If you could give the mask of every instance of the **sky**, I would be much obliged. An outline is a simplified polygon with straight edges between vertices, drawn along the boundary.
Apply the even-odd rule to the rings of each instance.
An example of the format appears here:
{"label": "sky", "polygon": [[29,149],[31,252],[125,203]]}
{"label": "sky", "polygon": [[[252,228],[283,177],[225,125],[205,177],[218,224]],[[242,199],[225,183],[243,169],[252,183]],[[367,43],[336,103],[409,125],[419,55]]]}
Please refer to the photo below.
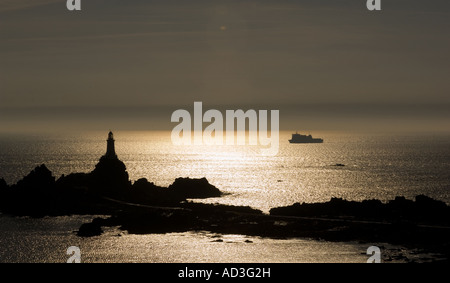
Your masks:
{"label": "sky", "polygon": [[321,130],[376,129],[448,131],[450,119],[450,53],[450,2],[441,0],[382,0],[382,11],[368,12],[365,0],[263,0],[259,1],[233,0],[81,0],[82,11],[67,11],[65,0],[0,0],[0,132],[17,131],[50,131],[78,129],[171,130],[170,115],[177,109],[193,110],[193,101],[202,101],[204,109],[255,109],[280,110],[280,128],[284,130]]}

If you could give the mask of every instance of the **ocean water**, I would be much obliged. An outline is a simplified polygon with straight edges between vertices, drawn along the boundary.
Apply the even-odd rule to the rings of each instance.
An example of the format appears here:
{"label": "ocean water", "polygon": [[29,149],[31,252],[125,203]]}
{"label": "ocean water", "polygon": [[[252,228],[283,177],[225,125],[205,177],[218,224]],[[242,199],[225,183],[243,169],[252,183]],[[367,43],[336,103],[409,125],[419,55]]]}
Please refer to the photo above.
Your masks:
{"label": "ocean water", "polygon": [[[64,263],[71,257],[66,252],[69,246],[79,247],[81,254],[81,262],[92,263],[113,262],[157,262],[161,263],[182,262],[326,262],[363,262],[368,258],[360,254],[368,248],[362,245],[358,246],[351,244],[340,244],[302,239],[290,239],[284,240],[264,239],[239,235],[217,235],[206,232],[190,233],[180,233],[141,235],[130,235],[114,229],[107,230],[104,235],[88,238],[77,237],[72,231],[77,230],[80,224],[89,222],[91,217],[86,216],[58,217],[38,219],[5,217],[0,216],[2,227],[0,231],[0,262],[43,262]],[[332,252],[329,247],[334,247]]]}
{"label": "ocean water", "polygon": [[265,263],[365,263],[368,259],[367,250],[369,246],[376,245],[381,248],[382,262],[400,263],[409,261],[428,262],[442,257],[436,254],[426,253],[417,249],[410,250],[400,246],[396,246],[383,243],[331,242],[302,238],[274,239],[232,234],[225,235],[212,233],[205,231],[178,233],[140,235],[129,234],[114,227],[106,229],[102,235],[88,238],[77,237],[75,232],[82,223],[90,222],[94,216],[71,216],[47,217],[36,219],[25,217],[8,217],[0,214],[0,263],[65,263],[72,257],[72,253],[67,253],[68,248],[74,246],[79,248],[80,254],[80,262],[85,263]]}
{"label": "ocean water", "polygon": [[[115,132],[115,144],[117,156],[125,163],[132,182],[142,177],[161,186],[168,186],[178,177],[207,178],[209,182],[227,194],[223,197],[204,200],[206,202],[253,206],[266,212],[271,208],[295,203],[328,201],[332,196],[351,200],[376,199],[386,201],[398,196],[412,198],[420,193],[450,203],[450,135],[380,135],[362,135],[324,132],[312,135],[325,138],[324,144],[292,144],[288,142],[290,132],[281,132],[279,151],[277,156],[261,156],[258,146],[177,146],[172,144],[169,132]],[[30,135],[0,136],[0,175],[10,184],[15,183],[37,166],[44,163],[53,173],[55,177],[76,172],[90,172],[106,150],[107,132],[89,132],[76,134]],[[335,166],[340,163],[346,166]]]}
{"label": "ocean water", "polygon": [[[359,135],[340,133],[312,133],[325,139],[324,144],[289,144],[290,133],[284,131],[280,135],[279,155],[272,157],[262,156],[257,146],[172,146],[169,132],[115,132],[116,154],[126,165],[132,181],[143,177],[161,186],[168,186],[178,177],[206,178],[214,185],[227,194],[223,197],[207,199],[202,202],[252,206],[267,212],[270,208],[300,202],[328,201],[332,197],[359,200],[375,198],[386,201],[400,195],[410,198],[422,193],[450,204],[450,140],[448,135]],[[0,214],[0,262],[66,262],[69,257],[66,253],[67,247],[76,246],[80,248],[82,262],[366,262],[367,258],[366,251],[369,245],[381,245],[383,258],[388,254],[402,255],[392,262],[401,262],[405,259],[423,261],[436,256],[380,243],[348,243],[330,242],[307,239],[272,239],[239,235],[219,235],[199,231],[195,232],[142,235],[132,235],[115,228],[107,229],[103,235],[89,238],[78,238],[74,232],[83,223],[91,221],[94,216],[49,217],[38,219],[23,217],[12,217]],[[30,135],[0,135],[0,175],[10,184],[15,183],[37,166],[44,163],[57,178],[62,174],[91,171],[106,150],[107,132],[87,132],[74,134]]]}

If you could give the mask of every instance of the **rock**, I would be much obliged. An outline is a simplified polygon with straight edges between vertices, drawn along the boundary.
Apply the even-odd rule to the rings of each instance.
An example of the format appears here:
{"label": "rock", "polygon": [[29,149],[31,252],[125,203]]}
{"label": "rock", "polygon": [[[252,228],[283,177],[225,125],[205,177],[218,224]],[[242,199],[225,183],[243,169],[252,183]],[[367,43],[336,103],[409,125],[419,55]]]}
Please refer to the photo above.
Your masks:
{"label": "rock", "polygon": [[77,236],[84,237],[100,236],[103,232],[100,225],[96,223],[92,222],[93,223],[85,223],[81,225],[77,233]]}
{"label": "rock", "polygon": [[209,183],[206,178],[197,179],[185,178],[177,178],[168,188],[172,193],[177,195],[183,198],[199,198],[218,197],[222,194],[219,189]]}
{"label": "rock", "polygon": [[94,213],[99,212],[114,213],[117,209],[121,209],[126,206],[137,204],[152,205],[177,205],[189,198],[204,198],[221,196],[221,192],[204,178],[200,179],[178,178],[167,188],[157,186],[144,178],[138,179],[132,186],[125,164],[119,160],[115,151],[113,133],[109,131],[106,154],[102,156],[91,173],[72,173],[66,176],[62,175],[56,182],[51,171],[43,164],[37,167],[16,184],[9,187],[4,179],[0,179],[0,210],[23,215],[54,215],[76,213]]}
{"label": "rock", "polygon": [[56,182],[57,186],[58,187],[62,189],[72,188],[74,189],[78,189],[82,188],[87,190],[89,182],[89,174],[83,173],[72,173],[66,176],[62,175]]}
{"label": "rock", "polygon": [[184,199],[171,193],[167,188],[163,187],[156,186],[153,182],[149,182],[146,178],[141,178],[134,182],[131,188],[129,196],[129,200],[134,203],[138,203],[152,205],[175,205],[184,200]]}
{"label": "rock", "polygon": [[38,166],[27,175],[22,180],[18,181],[16,185],[14,185],[15,189],[25,190],[35,192],[44,191],[53,188],[55,184],[55,178],[50,170],[43,164]]}
{"label": "rock", "polygon": [[0,180],[0,192],[1,192],[5,191],[9,189],[9,187],[6,182],[2,177]]}
{"label": "rock", "polygon": [[97,164],[95,168],[90,174],[90,179],[89,183],[91,189],[100,191],[101,192],[115,195],[119,194],[123,194],[126,190],[130,188],[131,183],[129,180],[129,176],[124,163],[118,159],[113,159],[102,157]]}
{"label": "rock", "polygon": [[152,182],[150,182],[145,178],[141,178],[139,179],[133,183],[132,187],[132,191],[136,193],[147,194],[161,193],[165,188],[157,186]]}
{"label": "rock", "polygon": [[418,205],[425,209],[432,209],[441,208],[445,208],[446,206],[445,202],[435,200],[427,196],[423,195],[417,195],[415,198],[415,200],[417,204]]}

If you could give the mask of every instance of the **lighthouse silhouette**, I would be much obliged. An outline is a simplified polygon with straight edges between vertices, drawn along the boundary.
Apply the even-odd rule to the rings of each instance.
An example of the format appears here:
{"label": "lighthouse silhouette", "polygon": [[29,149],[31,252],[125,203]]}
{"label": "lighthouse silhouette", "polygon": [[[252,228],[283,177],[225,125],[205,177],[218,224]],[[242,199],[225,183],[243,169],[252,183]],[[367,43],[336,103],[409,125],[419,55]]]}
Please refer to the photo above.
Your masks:
{"label": "lighthouse silhouette", "polygon": [[126,170],[125,164],[119,160],[115,152],[115,142],[113,134],[111,130],[108,134],[107,145],[107,150],[96,165],[90,176],[91,186],[94,190],[102,194],[117,197],[124,193],[130,185],[129,176]]}
{"label": "lighthouse silhouette", "polygon": [[110,131],[108,135],[107,144],[107,150],[105,156],[104,154],[104,158],[109,159],[117,159],[117,156],[115,152],[115,148],[114,141],[115,143],[114,137],[112,131]]}

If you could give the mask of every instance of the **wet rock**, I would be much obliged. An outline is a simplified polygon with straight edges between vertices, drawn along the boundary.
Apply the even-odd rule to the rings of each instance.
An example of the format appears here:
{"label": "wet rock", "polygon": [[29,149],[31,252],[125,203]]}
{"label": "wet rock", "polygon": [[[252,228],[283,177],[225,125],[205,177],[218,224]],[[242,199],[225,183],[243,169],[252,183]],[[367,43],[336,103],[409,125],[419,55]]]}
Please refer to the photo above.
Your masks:
{"label": "wet rock", "polygon": [[171,192],[183,198],[199,198],[220,197],[221,193],[219,189],[209,183],[206,178],[197,179],[185,178],[177,178],[168,188]]}
{"label": "wet rock", "polygon": [[333,166],[339,167],[343,167],[346,165],[341,163],[337,163]]}
{"label": "wet rock", "polygon": [[77,233],[77,236],[84,237],[89,237],[102,235],[103,231],[101,227],[104,221],[103,219],[99,218],[95,218],[92,222],[88,223],[85,223],[81,225]]}
{"label": "wet rock", "polygon": [[129,190],[131,183],[129,180],[129,176],[126,170],[126,167],[124,163],[118,159],[113,159],[102,157],[97,164],[95,168],[90,174],[90,188],[101,191],[103,193],[114,194],[114,195],[126,193]]}
{"label": "wet rock", "polygon": [[43,165],[38,166],[33,170],[26,176],[21,180],[17,182],[18,183],[12,187],[17,190],[25,190],[31,192],[39,192],[46,191],[50,189],[54,188],[55,182],[55,177],[53,176],[51,171],[47,168],[45,164],[41,164]]}
{"label": "wet rock", "polygon": [[5,191],[9,189],[9,187],[6,182],[2,177],[0,180],[0,192],[1,192]]}
{"label": "wet rock", "polygon": [[87,237],[98,236],[102,234],[103,232],[103,231],[100,226],[94,223],[85,223],[81,225],[77,233],[77,236],[83,237]]}

